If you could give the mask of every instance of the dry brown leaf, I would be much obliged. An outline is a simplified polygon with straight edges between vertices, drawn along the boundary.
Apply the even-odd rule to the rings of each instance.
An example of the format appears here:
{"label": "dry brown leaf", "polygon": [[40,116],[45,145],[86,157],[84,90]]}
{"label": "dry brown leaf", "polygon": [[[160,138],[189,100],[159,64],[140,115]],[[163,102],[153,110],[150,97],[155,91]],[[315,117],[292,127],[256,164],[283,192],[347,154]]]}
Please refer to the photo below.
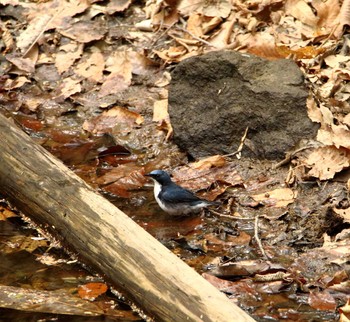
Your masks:
{"label": "dry brown leaf", "polygon": [[17,37],[16,45],[20,50],[22,54],[26,53],[38,40],[42,36],[43,32],[47,29],[48,24],[52,21],[53,17],[51,14],[43,14],[37,16],[32,20],[30,22],[26,29]]}
{"label": "dry brown leaf", "polygon": [[27,16],[29,21],[34,20],[37,16],[46,15],[50,15],[54,18],[50,22],[45,29],[46,30],[57,28],[66,28],[68,23],[71,21],[71,18],[78,14],[83,13],[91,5],[89,0],[69,0],[71,1],[63,0],[53,0],[51,1],[41,2],[26,6],[28,12]]}
{"label": "dry brown leaf", "polygon": [[0,21],[0,27],[2,34],[1,36],[6,48],[5,49],[3,53],[4,54],[5,54],[10,51],[15,47],[15,43],[11,33],[4,23]]}
{"label": "dry brown leaf", "polygon": [[93,282],[95,283],[89,283],[82,285],[78,287],[78,291],[79,297],[86,300],[93,301],[99,296],[105,293],[108,289],[107,285],[104,283]]}
{"label": "dry brown leaf", "polygon": [[58,88],[58,93],[56,97],[54,98],[63,98],[65,99],[69,97],[74,94],[78,93],[81,91],[81,87],[80,80],[77,80],[70,77],[66,78],[65,78]]}
{"label": "dry brown leaf", "polygon": [[333,208],[333,211],[337,214],[342,217],[345,223],[350,223],[350,208],[343,209]]}
{"label": "dry brown leaf", "polygon": [[339,81],[337,75],[333,73],[331,77],[329,78],[327,82],[323,84],[318,88],[318,92],[322,98],[327,99],[331,97],[339,85]]}
{"label": "dry brown leaf", "polygon": [[313,308],[318,310],[329,311],[333,311],[336,309],[337,305],[335,298],[326,290],[321,291],[323,292],[315,291],[311,291],[308,300],[308,304]]}
{"label": "dry brown leaf", "polygon": [[16,56],[12,54],[9,54],[5,56],[7,60],[13,64],[15,66],[21,71],[23,71],[27,73],[34,73],[35,69],[35,61],[33,61],[29,58],[25,58],[17,57]]}
{"label": "dry brown leaf", "polygon": [[19,76],[15,79],[7,79],[4,85],[4,89],[8,90],[12,90],[13,89],[22,87],[25,83],[30,83],[30,82],[27,77],[21,76]]}
{"label": "dry brown leaf", "polygon": [[219,182],[225,185],[225,190],[230,186],[235,186],[243,184],[243,180],[236,169],[234,164],[228,163],[223,166],[206,169],[200,169],[192,168],[190,164],[186,166],[177,169],[172,172],[174,179],[178,183],[182,186],[191,190],[196,191],[203,189],[208,189],[214,182]]}
{"label": "dry brown leaf", "polygon": [[334,117],[332,113],[329,108],[328,108],[323,104],[321,104],[320,107],[320,111],[322,115],[322,123],[328,126],[331,126],[333,123]]}
{"label": "dry brown leaf", "polygon": [[86,21],[80,20],[75,23],[69,27],[64,29],[59,29],[59,31],[62,35],[66,37],[74,40],[81,43],[87,43],[98,40],[103,38],[106,32],[106,27],[100,23],[96,21]]}
{"label": "dry brown leaf", "polygon": [[138,189],[144,186],[147,180],[144,174],[145,172],[143,168],[136,164],[132,163],[120,165],[118,167],[114,167],[113,169],[97,179],[97,183],[102,186],[103,190],[120,196],[126,198],[130,197],[130,191]]}
{"label": "dry brown leaf", "polygon": [[350,126],[350,114],[348,114],[342,119],[342,123],[348,126],[349,128]]}
{"label": "dry brown leaf", "polygon": [[115,73],[111,73],[106,79],[103,83],[98,94],[99,98],[109,95],[121,92],[127,89],[129,86],[131,82],[128,82],[122,75]]}
{"label": "dry brown leaf", "polygon": [[344,306],[340,307],[339,306],[339,311],[340,315],[339,322],[349,322],[350,320],[350,299],[348,299],[346,304]]}
{"label": "dry brown leaf", "polygon": [[337,125],[333,124],[329,127],[322,125],[317,134],[317,140],[322,143],[326,145],[334,145],[336,148],[343,147],[350,149],[350,132],[347,127],[346,125],[341,125],[343,124]]}
{"label": "dry brown leaf", "polygon": [[237,236],[233,236],[228,234],[224,240],[219,237],[215,234],[213,233],[209,233],[203,236],[206,244],[205,251],[221,252],[235,246],[239,246],[248,245],[251,241],[252,237],[248,234],[244,232],[239,232],[241,233]]}
{"label": "dry brown leaf", "polygon": [[8,209],[7,208],[0,205],[0,221],[3,221],[7,219],[7,218],[14,217],[18,217],[18,215],[12,211]]}
{"label": "dry brown leaf", "polygon": [[211,17],[217,17],[226,18],[229,16],[232,9],[232,5],[231,5],[230,1],[226,0],[215,0],[217,1],[205,2],[202,11],[203,15]]}
{"label": "dry brown leaf", "polygon": [[334,34],[336,37],[340,37],[342,35],[343,31],[343,27],[346,25],[350,25],[350,0],[344,0],[340,9],[338,17],[335,20],[335,24],[336,28],[334,32]]}
{"label": "dry brown leaf", "polygon": [[314,122],[321,123],[322,121],[322,114],[320,110],[317,105],[317,103],[313,96],[311,95],[310,95],[307,100],[307,107],[308,117]]}
{"label": "dry brown leaf", "polygon": [[[161,26],[167,28],[168,28],[174,25],[179,19],[179,14],[174,5],[171,10],[167,10],[171,8],[163,6],[160,11],[154,14],[155,15],[151,14],[152,18],[151,19],[150,18],[153,29],[157,29]],[[144,23],[146,22],[145,20]]]}
{"label": "dry brown leaf", "polygon": [[83,125],[83,129],[89,132],[96,134],[101,134],[109,132],[118,124],[128,129],[136,124],[139,125],[144,122],[144,118],[139,114],[118,106],[112,108],[107,111],[105,111],[100,115],[93,119],[88,121],[86,120]]}
{"label": "dry brown leaf", "polygon": [[324,27],[329,30],[335,25],[340,11],[339,0],[329,0],[325,1],[321,0],[313,0],[312,2],[312,6],[316,9],[317,15],[319,19],[318,23],[318,27]]}
{"label": "dry brown leaf", "polygon": [[308,112],[309,116],[313,121],[321,123],[321,126],[318,132],[317,136],[317,140],[322,143],[326,145],[333,145],[338,148],[341,147],[350,148],[350,132],[346,122],[346,118],[338,117],[338,125],[334,124],[335,115],[332,112],[324,103],[320,103],[320,107],[318,108],[315,101],[311,98],[309,98],[307,103],[308,107]]}
{"label": "dry brown leaf", "polygon": [[198,161],[194,163],[190,163],[189,166],[194,169],[203,170],[209,169],[213,167],[220,167],[224,166],[227,162],[226,158],[224,156],[220,155],[214,155]]}
{"label": "dry brown leaf", "polygon": [[45,101],[45,98],[41,96],[37,97],[31,97],[29,96],[25,101],[25,106],[31,111],[36,111],[39,106]]}
{"label": "dry brown leaf", "polygon": [[106,67],[105,69],[111,73],[106,79],[102,85],[99,94],[100,98],[101,97],[123,91],[128,88],[131,83],[132,75],[132,65],[127,52],[125,51],[118,51],[108,58],[106,62]]}
{"label": "dry brown leaf", "polygon": [[162,50],[154,50],[152,51],[156,54],[163,60],[167,63],[176,62],[180,62],[184,57],[187,52],[186,48],[182,46],[177,46],[179,47],[169,47],[168,49]]}
{"label": "dry brown leaf", "polygon": [[103,76],[103,72],[105,65],[104,58],[100,51],[95,47],[91,48],[92,53],[91,53],[84,55],[82,59],[80,60],[75,69],[75,72],[79,75],[90,80],[90,81],[97,82],[101,81]]}
{"label": "dry brown leaf", "polygon": [[128,8],[132,1],[130,0],[111,0],[106,4],[108,5],[99,5],[95,3],[90,7],[90,13],[91,17],[94,17],[99,14],[106,14],[111,15],[117,12],[121,12]]}
{"label": "dry brown leaf", "polygon": [[187,29],[191,34],[196,36],[198,37],[202,37],[204,34],[202,28],[202,20],[203,16],[201,14],[195,13],[189,16],[187,23]]}
{"label": "dry brown leaf", "polygon": [[133,51],[128,51],[127,54],[130,64],[131,62],[132,70],[132,74],[139,75],[144,75],[148,73],[149,73],[149,69],[150,67],[155,65],[155,63],[153,62],[142,53],[140,53]]}
{"label": "dry brown leaf", "polygon": [[180,0],[177,5],[177,9],[180,13],[183,16],[187,16],[193,13],[199,12],[199,8],[200,10],[202,3],[203,5],[203,1],[193,0]]}
{"label": "dry brown leaf", "polygon": [[229,0],[224,0],[201,1],[193,0],[183,0],[178,3],[177,9],[182,15],[186,16],[191,14],[197,12],[209,17],[218,17],[227,18],[231,12],[232,6]]}
{"label": "dry brown leaf", "polygon": [[199,44],[200,46],[200,41],[196,39],[186,38],[181,38],[173,36],[172,37],[173,39],[185,48],[186,48],[187,52],[196,52],[198,49]]}
{"label": "dry brown leaf", "polygon": [[288,188],[280,188],[260,194],[250,196],[256,201],[261,202],[266,205],[274,207],[285,207],[291,203],[293,203],[295,199],[297,196],[297,191],[293,191],[292,189]]}
{"label": "dry brown leaf", "polygon": [[316,139],[320,142],[324,144],[329,146],[333,145],[333,138],[334,136],[331,130],[330,129],[326,129],[320,128],[318,131]]}
{"label": "dry brown leaf", "polygon": [[[296,59],[311,59],[316,57],[328,50],[324,47],[308,46],[304,46],[296,49],[292,49],[284,45],[277,45],[276,48],[280,55],[284,57],[292,56]],[[299,44],[302,45],[304,44]]]}
{"label": "dry brown leaf", "polygon": [[67,44],[60,46],[59,50],[56,56],[55,63],[55,65],[59,73],[61,74],[66,71],[73,65],[75,61],[81,57],[83,53],[83,44],[73,41],[72,41]]}
{"label": "dry brown leaf", "polygon": [[222,23],[223,21],[224,20],[219,17],[205,17],[205,15],[202,19],[202,26],[203,34],[207,35],[206,34],[214,29]]}
{"label": "dry brown leaf", "polygon": [[118,117],[122,122],[130,124],[135,124],[139,125],[143,123],[144,119],[141,115],[137,113],[121,107],[114,107],[106,112],[105,112],[107,116],[116,117]]}
{"label": "dry brown leaf", "polygon": [[226,20],[223,24],[221,24],[219,32],[211,38],[210,42],[214,48],[221,49],[227,48],[229,46],[233,46],[233,44],[231,44],[231,38],[232,32],[234,25],[236,22],[236,18],[234,14],[231,14]]}
{"label": "dry brown leaf", "polygon": [[250,34],[242,35],[238,35],[236,39],[239,41],[240,45],[244,48],[246,52],[262,57],[272,60],[277,59],[286,58],[285,53],[281,52],[280,48],[276,45],[274,36],[266,32],[262,33]]}
{"label": "dry brown leaf", "polygon": [[130,0],[109,0],[106,7],[106,12],[110,15],[114,14],[115,12],[119,12],[123,11],[128,8],[132,1]]}
{"label": "dry brown leaf", "polygon": [[350,132],[347,126],[342,124],[337,125],[333,124],[332,125],[332,130],[334,135],[333,138],[333,142],[334,144],[337,148],[342,147],[349,149],[350,149]]}
{"label": "dry brown leaf", "polygon": [[173,129],[171,124],[170,119],[168,112],[168,99],[163,99],[154,102],[153,115],[153,121],[158,122],[159,126],[163,129],[163,128],[167,131],[166,140],[167,140],[171,137],[173,133]]}
{"label": "dry brown leaf", "polygon": [[350,152],[343,148],[338,149],[333,146],[324,146],[316,149],[309,154],[304,161],[307,166],[311,168],[308,174],[312,176],[321,180],[325,180],[333,178],[335,174],[346,168],[350,167]]}
{"label": "dry brown leaf", "polygon": [[340,54],[333,54],[335,55],[330,55],[326,57],[325,57],[324,61],[329,67],[334,68],[340,68],[340,65],[346,63],[347,63],[350,61],[350,57]]}
{"label": "dry brown leaf", "polygon": [[315,15],[311,7],[311,6],[308,5],[306,1],[302,0],[287,0],[285,6],[285,11],[287,15],[290,15],[297,19],[303,23],[308,25],[311,26],[316,27],[319,20],[319,18],[315,16]]}

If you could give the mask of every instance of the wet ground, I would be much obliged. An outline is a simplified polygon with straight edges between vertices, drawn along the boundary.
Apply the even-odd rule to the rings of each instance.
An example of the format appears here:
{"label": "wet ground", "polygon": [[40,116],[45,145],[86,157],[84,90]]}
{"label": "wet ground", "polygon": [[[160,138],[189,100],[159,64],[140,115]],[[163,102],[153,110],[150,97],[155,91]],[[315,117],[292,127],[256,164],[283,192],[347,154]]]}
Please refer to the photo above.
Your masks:
{"label": "wet ground", "polygon": [[[34,62],[35,70],[23,83],[23,73],[13,72],[12,65],[5,59],[1,67],[0,90],[1,111],[32,137],[35,142],[42,145],[61,160],[77,174],[213,284],[258,321],[336,321],[349,297],[349,252],[348,234],[349,222],[340,213],[348,208],[348,192],[345,187],[350,173],[343,172],[334,180],[319,181],[302,175],[295,160],[275,169],[274,166],[281,160],[272,161],[226,157],[211,165],[188,166],[190,159],[167,138],[170,128],[164,116],[152,122],[154,102],[165,102],[167,95],[166,88],[172,66],[165,67],[165,62],[151,53],[169,44],[169,38],[163,29],[148,34],[134,29],[135,23],[145,19],[142,2],[136,2],[125,12],[108,15],[104,13],[96,17],[79,11],[79,21],[102,24],[108,31],[104,39],[99,38],[101,33],[85,43],[76,43],[84,47],[76,63],[59,72],[55,60],[68,44],[72,45],[72,35],[63,36],[56,29],[46,32],[37,49],[42,55],[40,63]],[[0,287],[18,287],[22,293],[11,292],[22,295],[23,289],[37,291],[37,298],[48,296],[41,291],[65,291],[53,307],[44,308],[24,300],[19,305],[1,298],[0,321],[132,321],[140,319],[125,302],[112,293],[110,287],[95,300],[85,301],[95,307],[85,306],[78,295],[81,285],[103,283],[102,279],[66,254],[63,248],[42,236],[36,229],[21,219],[4,200],[1,205],[0,228]],[[221,206],[190,217],[170,217],[160,210],[154,199],[151,185],[143,174],[154,169],[166,169],[173,173],[178,183],[197,192],[204,198],[221,201]],[[98,63],[85,64],[99,49],[106,59],[118,52],[144,53],[133,68],[129,66],[130,86],[121,91],[111,91],[110,95],[99,96],[101,84],[107,79],[95,80],[80,74]],[[15,6],[10,5],[1,13],[16,40],[22,32],[24,18]],[[65,81],[78,75],[80,90],[65,92]],[[62,315],[63,309],[57,302],[65,304],[64,309],[81,306],[82,310],[73,314]],[[100,72],[109,75],[104,60]],[[85,311],[95,311],[95,316],[84,316]]]}
{"label": "wet ground", "polygon": [[[165,142],[165,133],[161,133],[151,121],[145,121],[144,129],[158,138],[153,143],[150,135],[142,145],[153,145],[153,157],[138,148],[130,152],[130,141],[124,151],[111,135],[90,136],[77,131],[48,126],[40,131],[24,128],[34,139],[45,146],[72,169],[156,238],[212,283],[227,294],[234,301],[259,321],[284,320],[313,321],[329,321],[337,318],[336,306],[344,304],[347,297],[342,291],[333,291],[331,306],[325,306],[324,292],[328,292],[328,286],[320,279],[330,279],[341,272],[347,272],[345,262],[335,267],[333,263],[335,259],[323,247],[326,236],[333,237],[348,226],[343,220],[335,215],[332,209],[347,204],[347,193],[341,176],[338,181],[321,183],[316,181],[301,182],[296,179],[290,184],[286,184],[291,169],[287,166],[273,168],[278,162],[227,157],[224,167],[236,181],[223,179],[227,172],[222,171],[218,180],[210,182],[207,189],[198,191],[201,195],[221,201],[221,206],[190,217],[171,217],[160,209],[154,200],[152,185],[141,174],[156,168],[161,168],[166,164],[169,171],[173,170],[174,178],[181,179],[189,170],[185,163],[187,157],[170,142]],[[41,245],[36,245],[31,252],[25,247],[19,251],[6,253],[4,246],[1,255],[2,259],[3,283],[14,286],[38,287],[36,280],[42,289],[59,289],[78,286],[89,280],[97,280],[77,264],[67,264],[67,259],[62,249],[48,248],[49,241]],[[12,238],[19,235],[38,236],[35,230],[30,229],[16,216],[0,222],[2,226],[2,245],[7,245]],[[29,314],[6,309],[2,315],[27,320],[42,317],[41,313]],[[49,254],[57,258],[65,257],[66,261],[48,267],[36,260],[44,254]],[[22,125],[37,122],[36,118],[19,113],[13,116]],[[321,304],[310,305],[310,292],[315,294]],[[210,179],[211,169],[198,173],[198,177]],[[112,294],[106,293],[100,301],[116,301]],[[95,321],[107,321],[116,319],[107,315]],[[177,183],[191,187],[191,179]],[[71,317],[71,321],[79,321],[80,317]],[[118,183],[121,173],[124,181]],[[103,179],[108,174],[110,180]],[[261,243],[260,248],[256,235]]]}

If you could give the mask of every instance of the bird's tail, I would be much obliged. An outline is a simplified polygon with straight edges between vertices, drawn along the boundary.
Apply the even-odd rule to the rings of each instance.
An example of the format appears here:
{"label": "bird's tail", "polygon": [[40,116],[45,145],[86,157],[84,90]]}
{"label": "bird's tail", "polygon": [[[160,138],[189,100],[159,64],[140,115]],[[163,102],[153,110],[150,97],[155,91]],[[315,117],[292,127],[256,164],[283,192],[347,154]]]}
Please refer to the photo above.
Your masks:
{"label": "bird's tail", "polygon": [[214,201],[208,201],[208,206],[219,206],[222,204],[220,202]]}

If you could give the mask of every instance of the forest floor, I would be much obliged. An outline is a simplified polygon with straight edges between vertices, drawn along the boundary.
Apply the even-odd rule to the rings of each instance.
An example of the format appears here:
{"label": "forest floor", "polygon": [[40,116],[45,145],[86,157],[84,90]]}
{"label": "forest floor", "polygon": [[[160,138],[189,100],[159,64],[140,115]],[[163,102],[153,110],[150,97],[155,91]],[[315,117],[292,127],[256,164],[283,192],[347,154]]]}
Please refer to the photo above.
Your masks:
{"label": "forest floor", "polygon": [[[50,1],[33,3],[14,0],[0,0],[0,74],[0,101],[2,113],[11,118],[38,143],[42,145],[219,289],[258,321],[328,321],[345,318],[349,308],[350,209],[348,196],[350,185],[350,136],[349,39],[346,33],[348,3],[335,0],[306,2],[302,0],[251,2],[206,0],[160,1]],[[304,74],[311,95],[305,105],[311,120],[320,124],[316,140],[308,141],[291,152],[284,162],[241,158],[239,153],[231,156],[216,155],[190,162],[187,155],[172,142],[172,126],[168,114],[167,93],[172,70],[181,60],[214,50],[234,50],[257,55],[267,59],[293,59]],[[132,321],[141,320],[124,301],[118,298],[101,278],[66,255],[63,249],[44,237],[3,200],[0,206],[0,312],[3,319],[30,321],[34,319],[82,321]],[[154,169],[167,169],[177,182],[206,198],[220,200],[223,205],[199,215],[182,218],[170,217],[159,209],[154,200],[152,188],[144,174]],[[46,306],[30,303],[32,297],[50,299]],[[14,302],[8,293],[21,295],[22,301]]]}

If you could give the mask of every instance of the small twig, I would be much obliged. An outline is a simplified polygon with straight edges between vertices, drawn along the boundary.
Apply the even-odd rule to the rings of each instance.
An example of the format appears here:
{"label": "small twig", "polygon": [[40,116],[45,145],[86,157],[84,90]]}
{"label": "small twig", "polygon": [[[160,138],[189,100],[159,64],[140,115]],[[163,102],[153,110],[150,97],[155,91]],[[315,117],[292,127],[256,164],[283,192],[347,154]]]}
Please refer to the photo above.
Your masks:
{"label": "small twig", "polygon": [[206,45],[212,47],[216,48],[217,47],[212,44],[206,41],[201,38],[196,36],[189,31],[179,26],[175,26],[175,28],[180,30],[188,34],[194,39],[201,42]]}
{"label": "small twig", "polygon": [[272,169],[276,169],[280,167],[289,163],[296,154],[307,149],[308,149],[312,148],[309,146],[305,146],[291,152],[287,152],[286,156],[283,160],[272,166]]}
{"label": "small twig", "polygon": [[207,209],[211,212],[209,213],[212,213],[220,217],[229,218],[229,219],[238,220],[252,220],[252,218],[242,218],[229,215],[225,215],[211,209]]}
{"label": "small twig", "polygon": [[[158,36],[152,43],[150,47],[151,48],[153,48],[158,41],[160,39],[174,26],[175,22],[173,23],[169,26],[162,32]],[[161,28],[161,26],[158,27]]]}
{"label": "small twig", "polygon": [[23,59],[29,52],[41,37],[45,31],[47,26],[60,14],[61,14],[64,9],[63,7],[62,9],[58,11],[53,15],[51,17],[49,16],[48,15],[47,20],[45,20],[40,32],[39,32],[35,38],[26,50],[22,56]]}
{"label": "small twig", "polygon": [[272,169],[275,169],[288,163],[295,157],[296,157],[298,153],[302,152],[309,149],[312,149],[324,146],[323,144],[317,141],[308,139],[308,140],[303,139],[298,142],[296,146],[294,146],[292,150],[287,152],[285,157],[283,160],[272,166]]}
{"label": "small twig", "polygon": [[258,234],[258,222],[259,216],[258,214],[255,218],[254,233],[254,237],[264,258],[266,260],[270,259],[269,258],[266,254],[261,242],[261,241]]}
{"label": "small twig", "polygon": [[275,273],[263,274],[256,274],[253,279],[254,281],[261,282],[267,282],[283,280],[290,278],[291,274],[283,271],[279,271]]}
{"label": "small twig", "polygon": [[245,130],[245,131],[240,141],[240,144],[237,150],[237,151],[234,152],[229,154],[223,155],[224,157],[228,157],[233,156],[241,152],[244,146],[244,145],[247,135],[249,127],[248,126]]}

